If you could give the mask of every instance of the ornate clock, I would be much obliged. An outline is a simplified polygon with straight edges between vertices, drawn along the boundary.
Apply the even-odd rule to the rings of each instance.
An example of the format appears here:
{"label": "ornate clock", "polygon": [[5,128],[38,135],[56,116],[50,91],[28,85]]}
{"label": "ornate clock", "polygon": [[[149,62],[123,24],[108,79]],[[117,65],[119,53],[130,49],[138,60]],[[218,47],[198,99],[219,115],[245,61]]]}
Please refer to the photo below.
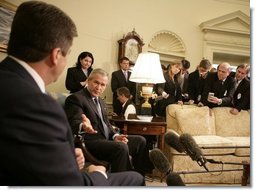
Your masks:
{"label": "ornate clock", "polygon": [[125,37],[125,34],[122,39],[118,40],[119,45],[119,49],[118,60],[120,60],[120,58],[125,56],[125,57],[129,58],[131,66],[132,65],[134,65],[139,53],[143,52],[142,51],[142,46],[144,45],[143,41],[140,36],[136,33],[134,29],[133,30],[133,31],[128,33]]}

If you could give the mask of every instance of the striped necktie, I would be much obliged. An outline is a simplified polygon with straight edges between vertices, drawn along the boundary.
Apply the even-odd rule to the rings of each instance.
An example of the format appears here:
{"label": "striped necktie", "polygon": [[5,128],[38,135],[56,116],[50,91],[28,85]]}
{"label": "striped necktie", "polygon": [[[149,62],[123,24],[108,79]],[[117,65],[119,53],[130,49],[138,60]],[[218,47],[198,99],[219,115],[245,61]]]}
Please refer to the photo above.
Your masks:
{"label": "striped necktie", "polygon": [[102,111],[100,105],[98,101],[98,98],[93,98],[94,102],[96,105],[100,118],[102,125],[103,126],[105,135],[107,140],[109,139],[109,129],[105,122],[104,121],[102,114]]}

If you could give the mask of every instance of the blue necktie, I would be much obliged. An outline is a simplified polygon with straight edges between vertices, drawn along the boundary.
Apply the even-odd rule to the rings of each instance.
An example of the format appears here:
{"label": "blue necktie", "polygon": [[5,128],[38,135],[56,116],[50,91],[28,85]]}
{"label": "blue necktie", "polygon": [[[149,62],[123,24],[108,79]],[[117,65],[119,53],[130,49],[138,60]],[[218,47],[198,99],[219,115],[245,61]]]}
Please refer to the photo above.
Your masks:
{"label": "blue necktie", "polygon": [[102,114],[101,108],[99,102],[98,103],[98,98],[95,98],[93,99],[96,105],[100,118],[102,124],[104,129],[104,134],[105,132],[106,139],[109,139],[109,130],[105,122],[104,121]]}

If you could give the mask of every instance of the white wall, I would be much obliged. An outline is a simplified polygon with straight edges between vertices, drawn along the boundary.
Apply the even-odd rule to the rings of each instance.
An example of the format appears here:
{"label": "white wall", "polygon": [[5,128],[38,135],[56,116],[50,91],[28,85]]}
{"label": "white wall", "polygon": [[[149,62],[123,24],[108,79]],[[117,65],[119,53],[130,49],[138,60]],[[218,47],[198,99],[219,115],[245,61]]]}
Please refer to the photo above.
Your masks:
{"label": "white wall", "polygon": [[[203,44],[203,35],[198,25],[205,21],[239,10],[250,16],[249,0],[74,0],[43,0],[62,8],[75,22],[78,29],[78,37],[74,41],[71,53],[68,60],[70,68],[75,62],[79,53],[83,51],[88,51],[92,52],[95,58],[94,68],[100,67],[111,73],[118,68],[117,62],[118,52],[118,45],[117,41],[134,28],[137,33],[142,37],[145,44],[143,48],[144,53],[148,48],[148,44],[155,33],[161,30],[168,30],[177,34],[184,42],[186,47],[187,58],[191,63],[191,71],[193,71],[202,58]],[[48,91],[61,92],[67,92],[64,85],[66,74],[66,69],[57,82],[47,87]],[[107,102],[111,102],[112,98],[110,84],[105,93]],[[25,0],[9,0],[9,2],[18,5]],[[0,53],[0,60],[3,56]]]}

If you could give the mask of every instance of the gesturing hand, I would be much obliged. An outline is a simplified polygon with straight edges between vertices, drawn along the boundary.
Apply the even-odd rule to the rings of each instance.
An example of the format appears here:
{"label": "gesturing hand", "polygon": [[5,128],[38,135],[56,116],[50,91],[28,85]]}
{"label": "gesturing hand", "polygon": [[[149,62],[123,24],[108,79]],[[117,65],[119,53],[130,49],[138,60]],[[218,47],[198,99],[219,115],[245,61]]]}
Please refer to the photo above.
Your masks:
{"label": "gesturing hand", "polygon": [[83,114],[81,115],[82,119],[82,127],[85,132],[89,134],[96,134],[97,132],[98,131],[94,130],[91,124],[89,119],[87,118],[85,114]]}

